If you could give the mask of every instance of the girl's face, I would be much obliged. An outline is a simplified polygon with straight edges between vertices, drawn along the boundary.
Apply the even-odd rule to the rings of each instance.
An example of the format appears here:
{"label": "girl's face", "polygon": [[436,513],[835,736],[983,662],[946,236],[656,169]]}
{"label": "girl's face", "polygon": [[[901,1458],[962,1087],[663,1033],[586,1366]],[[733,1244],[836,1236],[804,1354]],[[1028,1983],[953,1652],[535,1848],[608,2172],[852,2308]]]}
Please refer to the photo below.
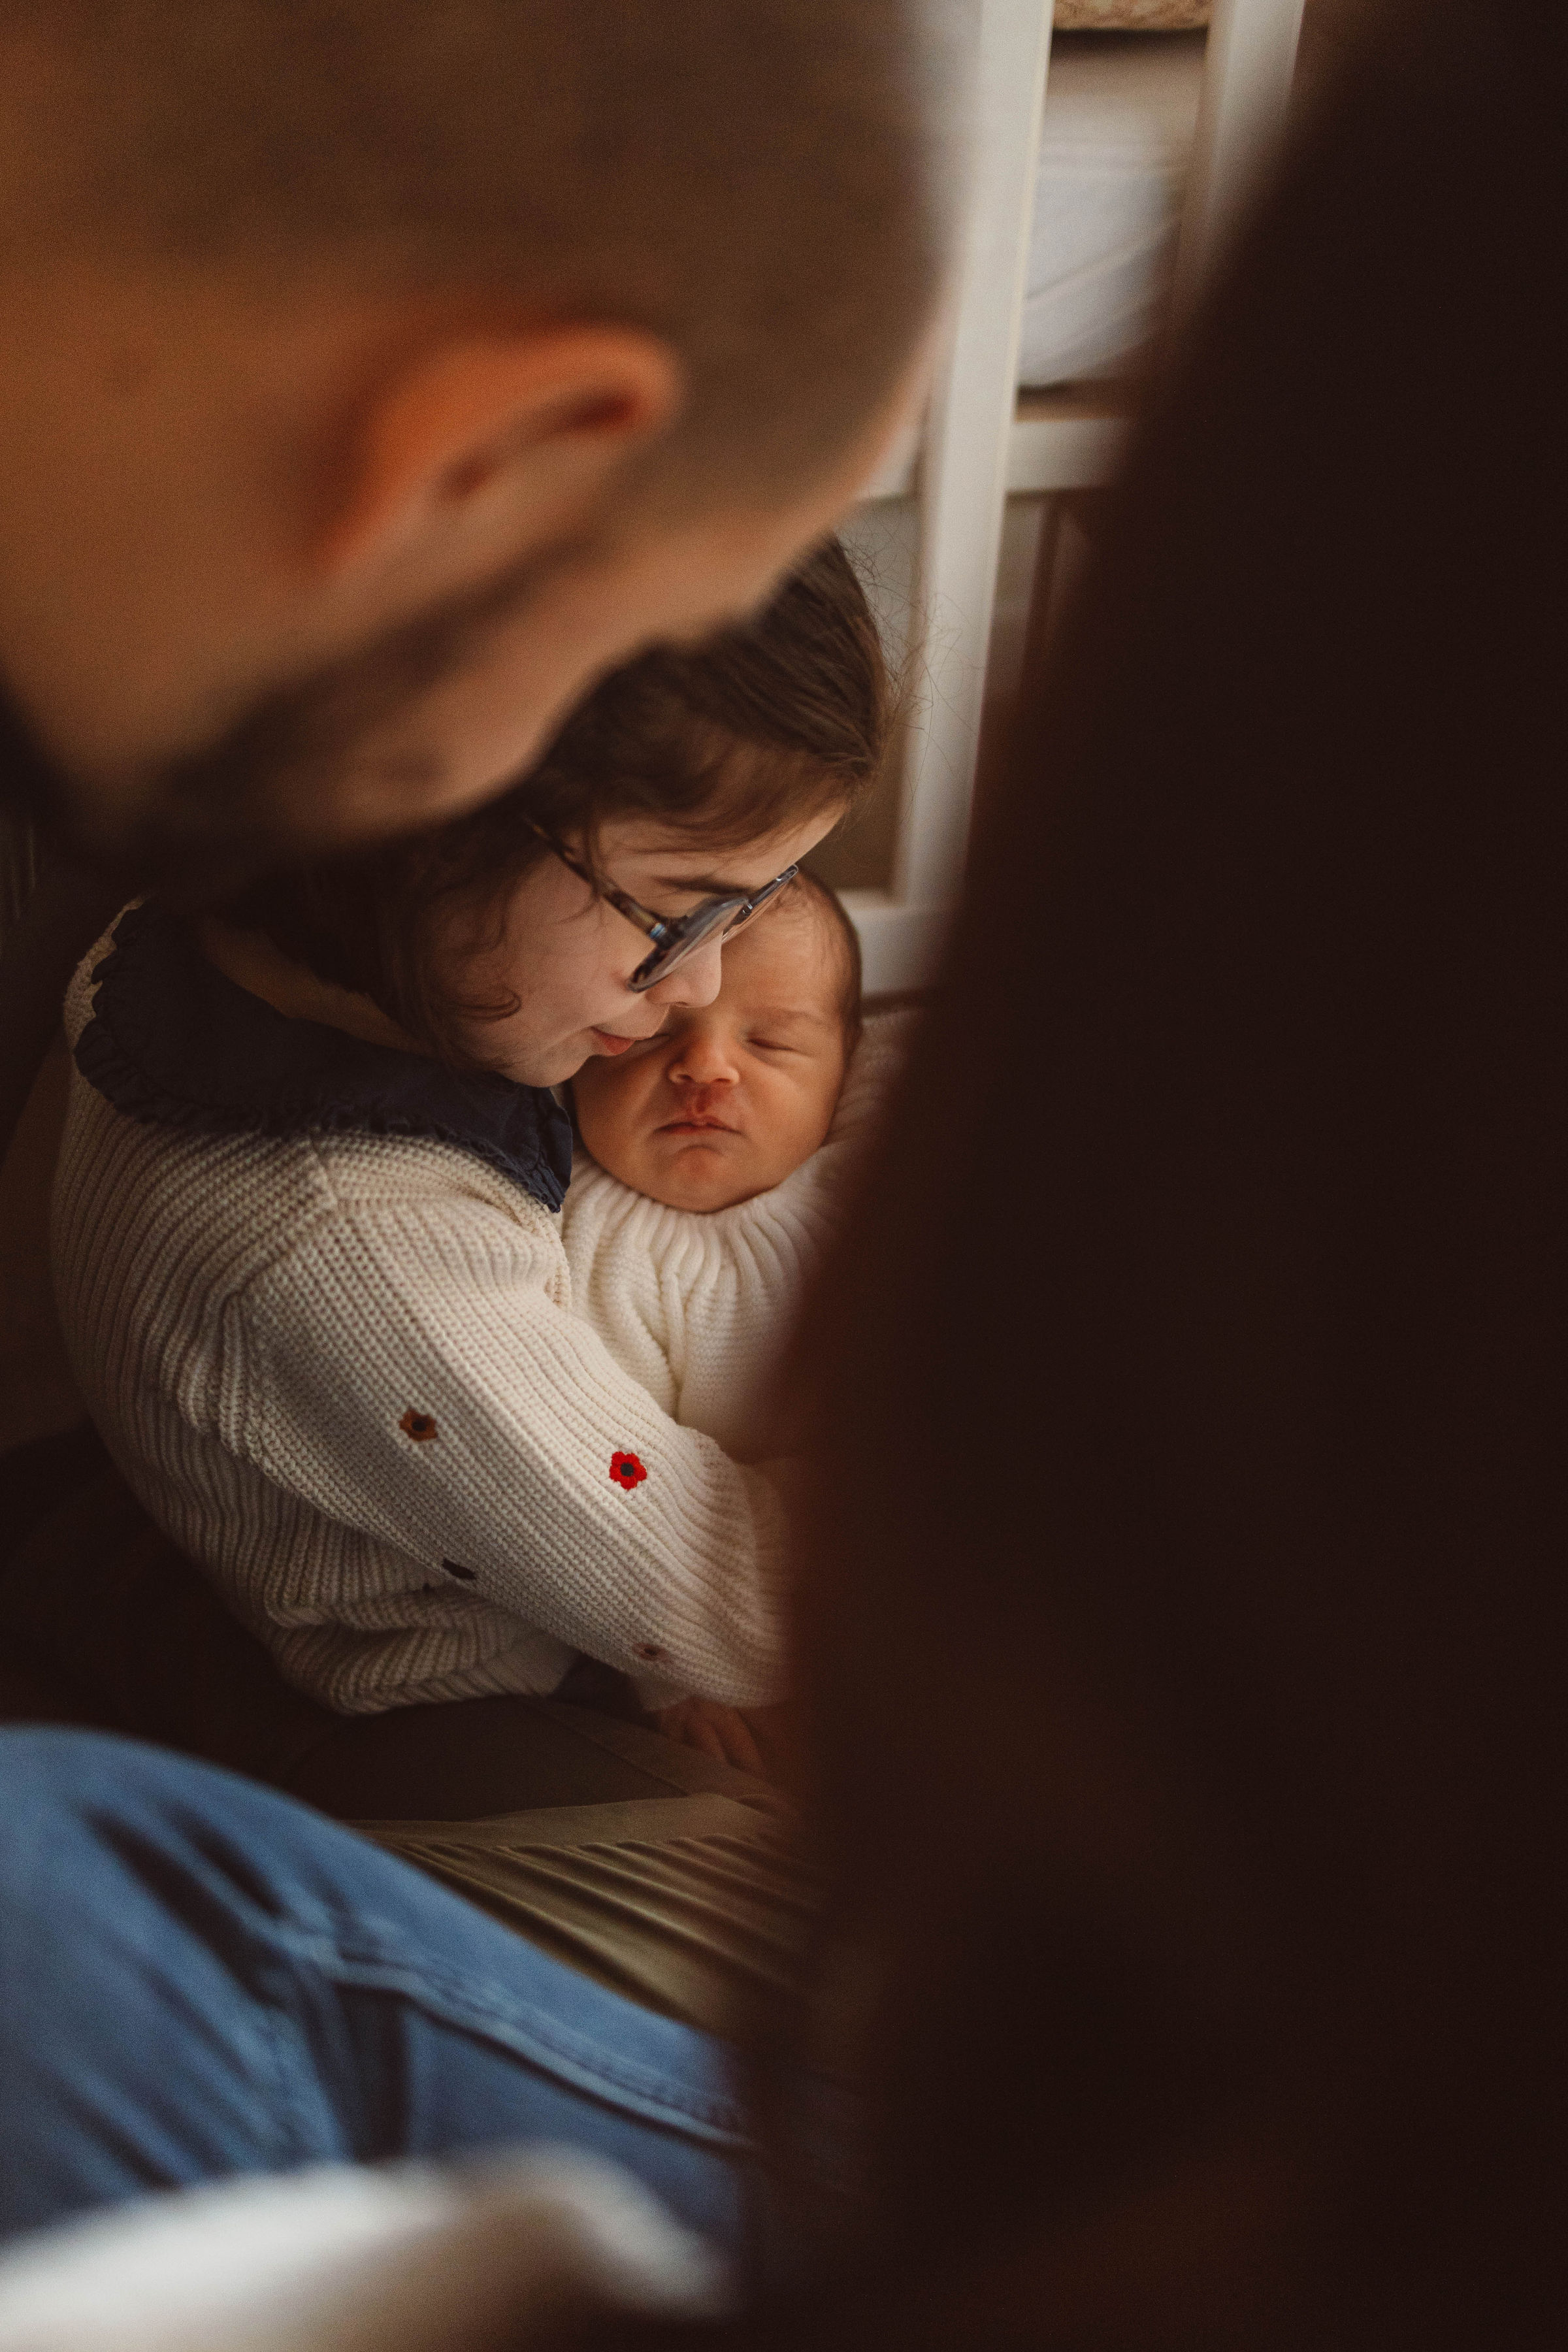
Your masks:
{"label": "girl's face", "polygon": [[[541,1087],[563,1083],[595,1055],[617,1055],[662,1029],[673,1008],[705,1006],[719,995],[722,940],[714,938],[653,988],[637,994],[627,984],[651,946],[644,933],[548,852],[522,876],[507,900],[499,943],[493,914],[478,921],[458,912],[447,925],[439,949],[446,981],[462,997],[480,1004],[517,998],[518,1010],[497,1020],[468,1016],[460,1025],[465,1045],[488,1066],[520,1082]],[[706,847],[646,816],[610,822],[600,830],[600,867],[618,888],[659,916],[681,915],[717,892],[752,892],[807,854],[832,828],[840,812],[832,807],[737,849]]]}

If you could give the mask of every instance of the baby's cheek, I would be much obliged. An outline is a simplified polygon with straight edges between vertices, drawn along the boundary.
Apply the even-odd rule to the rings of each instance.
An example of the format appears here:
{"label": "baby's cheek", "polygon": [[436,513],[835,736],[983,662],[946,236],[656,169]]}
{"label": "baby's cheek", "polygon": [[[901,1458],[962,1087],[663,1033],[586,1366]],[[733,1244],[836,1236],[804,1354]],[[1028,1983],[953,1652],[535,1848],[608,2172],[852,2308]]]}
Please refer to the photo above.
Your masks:
{"label": "baby's cheek", "polygon": [[580,1125],[584,1142],[596,1162],[614,1177],[637,1190],[646,1189],[642,1180],[647,1157],[637,1137],[615,1120],[603,1120],[595,1125]]}
{"label": "baby's cheek", "polygon": [[626,1115],[624,1087],[616,1084],[616,1074],[602,1062],[596,1069],[591,1063],[573,1083],[573,1107],[582,1141],[594,1159],[615,1174],[623,1175],[618,1163],[635,1144],[635,1135]]}
{"label": "baby's cheek", "polygon": [[829,1066],[817,1073],[813,1083],[806,1089],[799,1111],[797,1130],[802,1146],[801,1158],[807,1157],[826,1140],[831,1129],[843,1087],[843,1072]]}

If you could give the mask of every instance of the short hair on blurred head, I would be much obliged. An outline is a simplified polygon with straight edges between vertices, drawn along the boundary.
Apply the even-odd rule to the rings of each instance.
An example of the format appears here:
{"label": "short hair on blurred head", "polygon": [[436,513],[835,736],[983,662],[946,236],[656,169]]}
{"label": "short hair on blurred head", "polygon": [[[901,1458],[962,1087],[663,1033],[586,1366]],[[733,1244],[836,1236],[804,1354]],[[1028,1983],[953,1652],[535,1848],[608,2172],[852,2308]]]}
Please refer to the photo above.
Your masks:
{"label": "short hair on blurred head", "polygon": [[33,245],[320,266],[323,258],[384,283],[499,298],[521,317],[635,324],[670,341],[686,360],[689,398],[662,453],[672,476],[700,494],[743,468],[763,496],[823,472],[901,374],[922,333],[942,263],[954,30],[967,13],[958,0],[13,0],[0,14],[0,91],[11,85],[8,212]]}

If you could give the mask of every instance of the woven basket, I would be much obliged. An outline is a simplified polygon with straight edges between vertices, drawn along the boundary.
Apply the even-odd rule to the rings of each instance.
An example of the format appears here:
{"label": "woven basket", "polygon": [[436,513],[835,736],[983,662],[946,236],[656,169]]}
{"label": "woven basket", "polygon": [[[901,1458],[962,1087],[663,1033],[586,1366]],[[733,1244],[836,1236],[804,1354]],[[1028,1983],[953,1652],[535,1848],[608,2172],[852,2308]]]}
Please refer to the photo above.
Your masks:
{"label": "woven basket", "polygon": [[1206,26],[1210,19],[1210,0],[1056,0],[1054,28],[1058,31],[1136,31],[1166,32],[1192,30]]}

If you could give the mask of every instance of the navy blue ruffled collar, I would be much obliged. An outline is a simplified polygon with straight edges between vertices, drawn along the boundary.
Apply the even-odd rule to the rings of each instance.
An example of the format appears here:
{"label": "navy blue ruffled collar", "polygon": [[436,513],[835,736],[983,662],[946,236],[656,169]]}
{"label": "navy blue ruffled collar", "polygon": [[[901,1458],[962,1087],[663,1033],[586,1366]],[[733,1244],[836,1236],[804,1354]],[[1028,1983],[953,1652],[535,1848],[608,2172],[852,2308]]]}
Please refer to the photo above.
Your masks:
{"label": "navy blue ruffled collar", "polygon": [[84,1077],[119,1110],[141,1121],[211,1133],[257,1132],[281,1138],[307,1132],[351,1131],[430,1137],[472,1153],[516,1181],[552,1212],[560,1209],[570,1177],[573,1136],[569,1118],[550,1094],[492,1074],[458,1072],[427,1057],[365,1043],[327,1025],[286,1017],[228,979],[208,961],[181,922],[152,903],[128,908],[114,929],[110,951],[94,969],[95,1009],[78,1043],[75,1060]]}

